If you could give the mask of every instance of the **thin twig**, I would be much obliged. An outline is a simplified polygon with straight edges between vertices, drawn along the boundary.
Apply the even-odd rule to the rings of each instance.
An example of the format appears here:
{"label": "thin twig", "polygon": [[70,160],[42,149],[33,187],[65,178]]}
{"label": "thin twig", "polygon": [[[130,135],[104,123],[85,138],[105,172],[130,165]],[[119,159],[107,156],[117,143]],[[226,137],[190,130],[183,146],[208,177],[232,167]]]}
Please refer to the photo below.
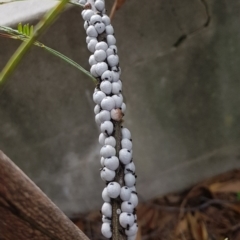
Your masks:
{"label": "thin twig", "polygon": [[0,85],[3,85],[9,76],[17,66],[23,57],[27,52],[28,50],[36,40],[46,29],[48,27],[52,24],[55,19],[63,9],[64,7],[68,2],[68,0],[63,0],[47,13],[44,16],[41,21],[37,24],[32,36],[30,38],[27,42],[23,42],[13,55],[5,66],[0,74]]}
{"label": "thin twig", "polygon": [[[119,222],[119,215],[117,214],[117,210],[120,209],[121,209],[121,202],[116,199],[112,199],[112,223],[113,227],[112,231],[113,231],[112,239],[115,240],[125,240],[127,239],[125,235],[126,234],[121,234],[121,229],[123,233],[124,231]],[[115,129],[114,136],[115,140],[116,138],[116,156],[119,157],[119,152],[121,149],[121,138],[122,140],[121,131],[121,122],[116,122],[115,120],[114,125]],[[115,181],[119,183],[121,186],[122,188],[124,181],[124,169],[122,165],[120,164],[118,169],[116,173]]]}
{"label": "thin twig", "polygon": [[[73,66],[82,72],[87,76],[92,79],[92,80],[96,85],[97,81],[90,73],[90,72],[85,69],[77,63],[63,54],[41,43],[41,42],[36,41],[32,44],[34,45],[44,49],[50,53],[60,58],[69,64]],[[24,41],[28,41],[28,40],[30,37],[26,35],[22,34],[21,34],[14,29],[8,28],[10,27],[0,26],[0,30],[8,32],[8,34],[6,34],[0,33],[0,36],[6,37],[7,38],[19,40]]]}

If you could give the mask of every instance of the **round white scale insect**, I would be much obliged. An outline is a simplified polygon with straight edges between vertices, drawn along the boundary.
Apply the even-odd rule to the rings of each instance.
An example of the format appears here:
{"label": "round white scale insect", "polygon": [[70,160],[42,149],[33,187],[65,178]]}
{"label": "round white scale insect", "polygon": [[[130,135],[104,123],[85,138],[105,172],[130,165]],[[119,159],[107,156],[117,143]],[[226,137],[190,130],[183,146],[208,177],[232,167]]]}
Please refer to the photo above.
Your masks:
{"label": "round white scale insect", "polygon": [[124,228],[125,228],[129,229],[134,223],[134,215],[130,213],[128,213],[124,212],[120,214],[119,219],[120,225]]}
{"label": "round white scale insect", "polygon": [[123,117],[123,114],[120,108],[116,108],[118,109],[112,109],[111,112],[111,118],[116,121],[121,121]]}
{"label": "round white scale insect", "polygon": [[138,204],[138,197],[136,193],[134,192],[132,192],[130,197],[129,202],[130,202],[134,205],[135,209]]}
{"label": "round white scale insect", "polygon": [[121,74],[121,68],[118,66],[113,66],[115,67],[111,67],[111,70],[115,72],[119,72],[117,73]]}
{"label": "round white scale insect", "polygon": [[102,22],[106,25],[105,26],[109,25],[111,21],[109,17],[107,15],[103,14],[102,18]]}
{"label": "round white scale insect", "polygon": [[109,47],[106,51],[107,56],[114,55],[118,54],[117,53],[117,49],[116,45],[113,45],[109,46]]}
{"label": "round white scale insect", "polygon": [[113,78],[113,74],[112,71],[106,70],[108,71],[106,71],[102,74],[101,78],[103,81],[107,81],[112,82]]}
{"label": "round white scale insect", "polygon": [[108,70],[108,65],[104,62],[100,62],[96,64],[96,69],[95,70],[99,77],[100,76],[107,70]]}
{"label": "round white scale insect", "polygon": [[134,205],[130,202],[128,201],[124,201],[123,203],[122,201],[121,208],[122,212],[131,213],[133,213],[134,209]]}
{"label": "round white scale insect", "polygon": [[131,162],[132,158],[132,151],[125,149],[121,149],[119,152],[119,160],[125,165]]}
{"label": "round white scale insect", "polygon": [[[116,139],[112,136],[106,138],[104,143],[106,144],[104,145],[111,145],[113,147],[117,146],[116,145]],[[100,119],[101,121],[101,118]]]}
{"label": "round white scale insect", "polygon": [[103,223],[108,222],[106,223],[111,223],[111,218],[107,217],[103,215],[102,217],[102,221]]}
{"label": "round white scale insect", "polygon": [[[100,175],[102,179],[103,180],[108,182],[113,180],[116,174],[115,171],[113,171],[105,167],[101,170],[101,171]],[[104,215],[106,215],[105,213]]]}
{"label": "round white scale insect", "polygon": [[102,11],[104,10],[105,6],[104,2],[100,0],[98,0],[95,2],[95,6],[97,10],[101,12]]}
{"label": "round white scale insect", "polygon": [[118,94],[117,96],[116,94],[112,96],[112,100],[113,99],[115,104],[114,104],[116,108],[120,108],[123,102],[123,98],[122,94]]}
{"label": "round white scale insect", "polygon": [[113,132],[113,123],[110,121],[105,121],[105,122],[101,124],[100,129],[102,133],[106,133],[108,136],[112,134]]}
{"label": "round white scale insect", "polygon": [[96,23],[94,26],[98,34],[100,34],[104,32],[105,31],[105,27],[104,23],[100,22],[102,23]]}
{"label": "round white scale insect", "polygon": [[99,114],[96,114],[95,117],[95,121],[98,126],[102,125],[101,124],[101,122],[99,118]]}
{"label": "round white scale insect", "polygon": [[116,212],[119,216],[120,215],[122,211],[120,210],[122,209],[117,209]]}
{"label": "round white scale insect", "polygon": [[94,37],[90,37],[88,36],[87,35],[86,40],[87,45],[90,41],[90,40],[94,39],[98,40]]}
{"label": "round white scale insect", "polygon": [[112,217],[112,205],[110,203],[104,202],[106,203],[103,203],[101,210],[102,215],[103,215],[110,218]]}
{"label": "round white scale insect", "polygon": [[98,42],[95,47],[95,50],[104,50],[106,52],[108,48],[108,46],[106,42],[100,41],[102,42]]}
{"label": "round white scale insect", "polygon": [[112,35],[107,35],[106,40],[106,41],[109,46],[113,45],[116,45],[116,40],[114,36]]}
{"label": "round white scale insect", "polygon": [[94,55],[95,59],[97,62],[101,62],[105,60],[106,58],[106,52],[103,50],[95,50]]}
{"label": "round white scale insect", "polygon": [[131,139],[131,135],[130,131],[126,128],[122,128],[121,131],[123,140],[124,138]]}
{"label": "round white scale insect", "polygon": [[97,64],[97,60],[96,62],[94,55],[91,55],[89,58],[89,62],[90,66],[95,65],[93,64]]}
{"label": "round white scale insect", "polygon": [[113,171],[115,171],[119,166],[119,161],[117,157],[115,156],[111,156],[113,157],[105,158],[104,161],[104,166]]}
{"label": "round white scale insect", "polygon": [[[87,28],[86,32],[89,37],[97,37],[98,35],[98,33],[94,26],[91,25]],[[109,36],[111,36],[110,34]]]}
{"label": "round white scale insect", "polygon": [[120,94],[122,90],[122,85],[121,80],[116,81],[118,82],[113,82],[112,85],[112,93],[115,94]]}
{"label": "round white scale insect", "polygon": [[130,228],[125,230],[125,234],[129,237],[135,236],[136,235],[138,230],[138,226],[137,223],[134,223]]}
{"label": "round white scale insect", "polygon": [[96,71],[96,68],[97,64],[93,64],[95,65],[92,65],[90,69],[90,73],[95,77],[98,77],[99,76]]}
{"label": "round white scale insect", "polygon": [[122,112],[125,113],[126,111],[126,104],[123,102],[120,108],[121,108]]}
{"label": "round white scale insect", "polygon": [[107,189],[108,196],[111,198],[117,198],[119,196],[121,188],[119,183],[115,182],[112,182],[108,184]]}
{"label": "round white scale insect", "polygon": [[129,200],[131,195],[131,191],[127,186],[123,186],[121,189],[120,196],[121,200],[124,201],[128,201]]}
{"label": "round white scale insect", "polygon": [[104,92],[100,91],[97,91],[93,93],[93,101],[97,104],[101,104],[102,101],[105,97],[106,99],[106,94]]}
{"label": "round white scale insect", "polygon": [[130,164],[125,165],[124,170],[124,174],[131,173],[135,173],[135,164],[132,162],[128,163]]}
{"label": "round white scale insect", "polygon": [[101,157],[100,162],[101,166],[104,167],[105,166],[104,163],[105,158]]}
{"label": "round white scale insect", "polygon": [[129,149],[127,150],[132,150],[132,141],[126,138],[125,138],[121,140],[121,147],[124,148]]}
{"label": "round white scale insect", "polygon": [[128,188],[131,190],[131,193],[136,193],[136,187],[134,186]]}
{"label": "round white scale insect", "polygon": [[113,73],[113,82],[117,82],[118,81],[120,77],[120,73],[118,72],[112,71]]}
{"label": "round white scale insect", "polygon": [[85,21],[89,21],[91,17],[95,14],[93,10],[88,9],[84,11],[82,11],[82,16]]}
{"label": "round white scale insect", "polygon": [[122,90],[122,81],[121,80],[117,80],[119,81],[116,81],[120,86]]}
{"label": "round white scale insect", "polygon": [[[98,42],[96,39],[92,39],[92,41],[91,39],[87,46],[88,50],[93,53],[95,54],[94,51],[95,51],[95,47]],[[96,61],[98,60],[96,59],[95,59]],[[105,54],[106,56],[106,53]]]}
{"label": "round white scale insect", "polygon": [[84,23],[84,28],[86,31],[89,26],[89,22],[87,21],[86,21]]}
{"label": "round white scale insect", "polygon": [[102,198],[104,202],[106,202],[110,203],[111,201],[111,200],[108,194],[107,187],[105,187],[102,192]]}
{"label": "round white scale insect", "polygon": [[100,87],[101,91],[108,95],[109,94],[112,92],[112,83],[108,81],[102,81],[100,85]]}
{"label": "round white scale insect", "polygon": [[132,173],[127,173],[126,175],[125,173],[124,180],[126,186],[130,187],[134,186],[136,182],[136,178],[134,174]]}
{"label": "round white scale insect", "polygon": [[101,231],[104,237],[109,238],[113,237],[112,236],[111,224],[107,222],[105,222],[102,224]]}
{"label": "round white scale insect", "polygon": [[112,25],[111,24],[107,26],[106,25],[105,32],[109,35],[113,35],[114,33],[114,29]]}
{"label": "round white scale insect", "polygon": [[99,136],[99,142],[101,145],[105,145],[105,139],[108,137],[103,133],[102,132]]}
{"label": "round white scale insect", "polygon": [[113,67],[118,65],[119,63],[119,59],[118,55],[111,55],[107,57],[107,61],[110,67]]}
{"label": "round white scale insect", "polygon": [[96,14],[94,15],[90,18],[89,24],[90,22],[91,25],[95,25],[94,24],[99,22],[100,24],[102,21],[102,17],[100,15]]}
{"label": "round white scale insect", "polygon": [[[111,119],[110,112],[106,110],[102,110],[99,114],[99,118],[101,122],[102,123],[106,121],[109,121]],[[107,145],[109,144],[104,144]],[[111,145],[110,143],[109,145]]]}
{"label": "round white scale insect", "polygon": [[101,102],[101,104],[100,104],[102,109],[105,110],[111,111],[115,106],[116,105],[115,103],[115,99],[112,97],[106,96],[108,97],[103,98]]}
{"label": "round white scale insect", "polygon": [[94,111],[95,114],[101,113],[100,112],[101,109],[99,104],[97,104],[96,106],[95,104]]}
{"label": "round white scale insect", "polygon": [[100,153],[100,155],[105,158],[112,157],[110,156],[115,156],[116,154],[116,149],[113,147],[109,145],[105,145],[101,148]]}

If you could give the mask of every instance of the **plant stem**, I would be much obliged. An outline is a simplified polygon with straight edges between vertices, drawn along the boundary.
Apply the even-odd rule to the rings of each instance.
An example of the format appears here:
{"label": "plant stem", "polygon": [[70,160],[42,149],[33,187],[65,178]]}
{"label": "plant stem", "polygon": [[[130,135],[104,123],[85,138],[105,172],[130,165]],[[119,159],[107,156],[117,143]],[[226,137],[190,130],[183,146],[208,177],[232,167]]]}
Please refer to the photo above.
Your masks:
{"label": "plant stem", "polygon": [[[112,240],[126,240],[126,238],[125,234],[121,234],[120,230],[124,231],[119,222],[119,215],[117,214],[117,210],[120,209],[121,209],[121,202],[115,199],[112,199],[112,223],[113,227],[112,230],[113,234],[112,236]],[[116,156],[119,157],[119,152],[121,149],[121,138],[122,140],[121,131],[121,122],[114,121],[114,129],[115,127],[114,137],[116,140]],[[116,173],[115,181],[119,183],[121,186],[122,188],[124,181],[124,170],[121,164],[120,164],[118,169]]]}
{"label": "plant stem", "polygon": [[[77,63],[71,59],[59,52],[41,43],[41,42],[36,41],[32,44],[34,45],[44,49],[50,53],[60,58],[69,64],[73,66],[82,72],[87,76],[96,84],[97,84],[97,80],[91,75],[89,71],[88,71],[82,67]],[[29,41],[28,40],[30,37],[20,32],[21,30],[22,25],[19,25],[19,29],[18,31],[9,27],[1,26],[0,27],[0,32],[1,30],[8,33],[9,34],[6,34],[0,33],[0,37],[1,36],[17,40],[25,41]],[[31,32],[33,32],[33,26],[31,26],[30,29]]]}
{"label": "plant stem", "polygon": [[46,29],[48,27],[52,24],[55,19],[60,13],[68,2],[68,0],[63,0],[59,3],[52,9],[47,13],[44,16],[36,26],[32,36],[31,36],[27,42],[23,42],[13,55],[11,57],[8,62],[5,66],[0,74],[0,86],[4,84],[9,76],[17,66],[23,57],[31,46],[36,40]]}

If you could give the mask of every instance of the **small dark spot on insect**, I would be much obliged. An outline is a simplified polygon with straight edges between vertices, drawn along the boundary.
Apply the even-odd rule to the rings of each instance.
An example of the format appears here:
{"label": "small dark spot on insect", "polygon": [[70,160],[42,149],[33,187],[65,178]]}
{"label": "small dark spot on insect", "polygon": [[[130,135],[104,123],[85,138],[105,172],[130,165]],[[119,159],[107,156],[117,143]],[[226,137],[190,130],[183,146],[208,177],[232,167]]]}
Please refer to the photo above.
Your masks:
{"label": "small dark spot on insect", "polygon": [[[136,214],[137,211],[136,208],[134,208],[133,213],[134,214]],[[137,222],[136,218],[134,222]]]}
{"label": "small dark spot on insect", "polygon": [[99,12],[96,13],[102,17],[103,15],[103,13]]}
{"label": "small dark spot on insect", "polygon": [[130,169],[127,169],[125,170],[129,172],[133,174],[135,173]]}

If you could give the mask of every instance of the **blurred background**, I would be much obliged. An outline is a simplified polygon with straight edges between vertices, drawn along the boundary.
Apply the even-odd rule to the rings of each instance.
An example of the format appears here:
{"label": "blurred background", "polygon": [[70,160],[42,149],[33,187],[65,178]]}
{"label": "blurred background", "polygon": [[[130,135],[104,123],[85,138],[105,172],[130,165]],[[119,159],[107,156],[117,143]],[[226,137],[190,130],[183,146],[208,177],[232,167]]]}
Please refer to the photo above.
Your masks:
{"label": "blurred background", "polygon": [[[134,159],[137,169],[137,189],[141,201],[145,201],[154,197],[185,189],[202,180],[220,173],[240,167],[240,93],[240,66],[240,1],[208,0],[191,0],[147,1],[127,0],[120,10],[116,12],[112,22],[115,29],[115,33],[122,72],[123,92],[127,106],[124,125],[131,130],[134,146]],[[69,216],[100,208],[102,204],[101,193],[104,185],[99,176],[100,161],[98,137],[99,131],[94,120],[92,94],[95,86],[92,81],[80,72],[60,59],[39,48],[33,46],[9,80],[7,85],[0,92],[0,149],[6,153],[50,198],[59,207]],[[90,54],[86,46],[81,9],[77,7],[69,7],[39,40],[46,45],[64,54],[89,70],[88,59]],[[6,24],[15,28],[18,22],[27,23],[35,23],[43,13],[54,4],[44,0],[40,3],[35,0],[9,4],[0,6],[1,25]],[[21,42],[0,37],[0,68],[2,68]],[[110,12],[113,1],[107,0],[106,4]]]}

